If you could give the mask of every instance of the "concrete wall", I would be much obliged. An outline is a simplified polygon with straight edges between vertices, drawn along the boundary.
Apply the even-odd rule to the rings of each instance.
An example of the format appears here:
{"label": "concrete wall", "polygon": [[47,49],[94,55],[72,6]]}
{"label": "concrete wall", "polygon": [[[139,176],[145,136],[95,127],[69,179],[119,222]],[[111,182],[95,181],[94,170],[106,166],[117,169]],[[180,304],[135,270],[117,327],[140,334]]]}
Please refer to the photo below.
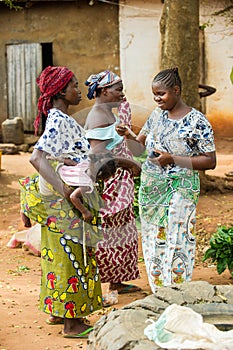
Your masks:
{"label": "concrete wall", "polygon": [[[230,80],[230,75],[233,64],[233,28],[232,23],[229,27],[229,12],[228,15],[228,20],[226,16],[213,16],[212,14],[220,9],[218,0],[213,0],[209,5],[204,3],[200,10],[200,23],[209,23],[205,30],[205,41],[206,63],[206,84],[213,86],[218,90],[215,93],[206,99],[206,113],[213,126],[217,135],[233,137],[233,85]],[[233,14],[233,10],[231,10],[231,21]]]}
{"label": "concrete wall", "polygon": [[[106,69],[110,69],[121,75],[124,82],[126,95],[131,103],[133,111],[133,120],[136,125],[141,126],[155,105],[151,90],[151,82],[154,75],[159,71],[160,49],[160,40],[159,23],[162,11],[162,5],[161,0],[119,0],[119,6],[97,1],[91,7],[88,0],[78,0],[80,1],[50,2],[32,2],[31,7],[18,11],[10,10],[0,3],[0,21],[1,25],[0,38],[0,100],[0,125],[7,117],[7,97],[5,45],[10,43],[27,42],[53,42],[53,65],[65,65],[72,69],[78,77],[83,95],[83,100],[80,105],[72,109],[71,114],[79,111],[78,116],[84,118],[86,114],[86,109],[93,104],[86,97],[87,90],[83,83],[90,74]],[[233,88],[229,77],[233,61],[232,49],[233,45],[233,36],[229,34],[232,27],[227,28],[224,17],[213,18],[210,14],[218,8],[218,0],[214,0],[210,2],[200,0],[200,24],[206,23],[210,19],[212,23],[205,31],[206,79],[205,83],[215,87],[218,92],[206,98],[206,114],[213,125],[216,134],[233,137]]]}
{"label": "concrete wall", "polygon": [[[119,13],[120,37],[120,50],[121,74],[124,81],[126,93],[133,107],[134,114],[133,117],[135,125],[141,126],[150,112],[155,106],[152,96],[151,87],[151,82],[153,77],[159,70],[160,44],[160,38],[159,23],[162,11],[162,4],[160,0],[122,0]],[[232,27],[226,26],[226,20],[222,16],[213,17],[212,13],[218,10],[218,0],[214,0],[210,2],[204,1],[200,1],[200,24],[206,23],[210,20],[211,25],[205,28],[205,51],[206,71],[205,84],[215,87],[218,91],[210,96],[206,97],[206,114],[213,126],[216,135],[233,137],[233,85],[231,84],[229,76],[233,65],[233,56],[232,52],[233,44]]]}
{"label": "concrete wall", "polygon": [[160,0],[150,0],[146,1],[140,0],[127,0],[125,1],[120,1],[119,17],[120,37],[120,51],[121,75],[124,82],[126,95],[131,103],[133,114],[133,121],[137,126],[141,127],[144,121],[151,111],[155,106],[151,89],[151,83],[154,76],[159,71],[160,51],[160,39],[159,22],[162,9],[162,5]]}
{"label": "concrete wall", "polygon": [[7,117],[7,98],[6,59],[5,54],[6,48],[6,44],[27,42],[30,43],[40,43],[53,42],[53,65],[64,65],[70,68],[76,75],[80,83],[83,99],[79,106],[71,109],[71,113],[84,109],[93,103],[86,98],[87,88],[84,84],[87,77],[91,74],[107,69],[113,70],[119,74],[119,38],[118,15],[118,7],[96,1],[93,7],[89,5],[89,1],[81,0],[80,1],[50,2],[32,2],[30,8],[24,8],[20,11],[9,10],[5,5],[0,4],[0,21],[1,25],[0,38],[0,98],[1,102],[0,107],[0,125]]}

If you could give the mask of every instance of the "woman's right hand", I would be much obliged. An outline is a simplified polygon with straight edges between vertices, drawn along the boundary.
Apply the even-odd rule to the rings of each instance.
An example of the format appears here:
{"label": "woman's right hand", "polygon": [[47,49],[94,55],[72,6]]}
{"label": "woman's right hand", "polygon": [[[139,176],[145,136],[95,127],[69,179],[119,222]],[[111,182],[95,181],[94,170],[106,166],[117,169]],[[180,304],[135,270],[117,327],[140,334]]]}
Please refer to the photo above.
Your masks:
{"label": "woman's right hand", "polygon": [[127,126],[123,124],[118,124],[116,127],[116,129],[117,133],[121,136],[127,136],[129,135],[129,131]]}

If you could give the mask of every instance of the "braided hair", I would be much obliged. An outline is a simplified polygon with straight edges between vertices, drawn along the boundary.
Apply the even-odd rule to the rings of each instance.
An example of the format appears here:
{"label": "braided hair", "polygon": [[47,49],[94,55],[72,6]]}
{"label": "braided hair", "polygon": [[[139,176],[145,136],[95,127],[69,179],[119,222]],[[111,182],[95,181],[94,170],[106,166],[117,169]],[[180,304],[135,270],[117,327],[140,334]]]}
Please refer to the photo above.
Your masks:
{"label": "braided hair", "polygon": [[181,89],[182,85],[180,77],[178,72],[178,68],[176,67],[174,68],[166,69],[159,72],[154,78],[152,82],[152,84],[156,83],[158,82],[163,84],[166,88],[170,88],[175,86],[179,86],[181,92]]}

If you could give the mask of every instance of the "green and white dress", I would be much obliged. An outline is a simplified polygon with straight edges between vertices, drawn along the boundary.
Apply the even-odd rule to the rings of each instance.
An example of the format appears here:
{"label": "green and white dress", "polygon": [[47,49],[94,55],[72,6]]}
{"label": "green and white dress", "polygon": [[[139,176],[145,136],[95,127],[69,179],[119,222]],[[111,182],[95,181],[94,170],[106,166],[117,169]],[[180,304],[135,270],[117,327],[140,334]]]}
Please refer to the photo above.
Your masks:
{"label": "green and white dress", "polygon": [[[174,165],[163,167],[155,165],[147,158],[142,167],[141,180],[139,195],[140,214],[142,235],[142,246],[147,273],[152,293],[159,286],[165,286],[191,280],[194,265],[196,241],[195,236],[196,208],[200,190],[199,173],[195,170],[184,168]],[[146,135],[146,148],[149,153],[153,148],[176,155],[191,157],[201,153],[212,152],[215,148],[212,128],[205,116],[200,112],[193,108],[189,113],[179,120],[168,119],[168,112],[157,108],[153,111],[143,127],[140,134]]]}

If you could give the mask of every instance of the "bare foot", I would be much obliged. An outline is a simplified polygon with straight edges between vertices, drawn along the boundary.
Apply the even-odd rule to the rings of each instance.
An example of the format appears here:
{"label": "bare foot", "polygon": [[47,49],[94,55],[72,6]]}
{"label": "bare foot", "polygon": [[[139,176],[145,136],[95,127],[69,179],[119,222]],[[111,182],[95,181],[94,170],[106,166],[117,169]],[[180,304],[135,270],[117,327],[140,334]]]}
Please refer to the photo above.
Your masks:
{"label": "bare foot", "polygon": [[91,327],[89,324],[85,323],[83,319],[69,319],[65,318],[64,321],[64,334],[79,334],[86,331],[87,330]]}
{"label": "bare foot", "polygon": [[63,324],[64,322],[64,318],[59,317],[51,315],[46,321],[47,324],[52,325]]}

